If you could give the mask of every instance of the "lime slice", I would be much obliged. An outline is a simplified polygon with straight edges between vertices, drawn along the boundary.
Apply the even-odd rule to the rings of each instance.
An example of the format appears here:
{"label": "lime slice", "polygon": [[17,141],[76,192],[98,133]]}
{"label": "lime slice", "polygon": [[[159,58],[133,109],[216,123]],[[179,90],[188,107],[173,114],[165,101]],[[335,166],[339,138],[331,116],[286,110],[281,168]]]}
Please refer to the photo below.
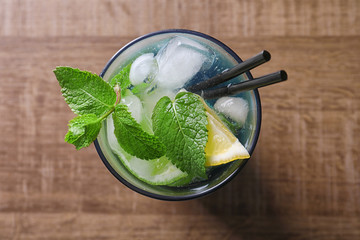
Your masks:
{"label": "lime slice", "polygon": [[122,164],[135,176],[139,179],[149,184],[154,185],[169,185],[175,182],[184,178],[187,178],[188,174],[183,172],[170,162],[170,160],[164,156],[160,158],[151,160],[145,160],[132,156],[124,151],[120,146],[114,134],[114,129],[113,120],[111,116],[107,118],[107,136],[109,145],[112,150],[118,157]]}
{"label": "lime slice", "polygon": [[246,159],[250,157],[249,153],[246,149],[232,133],[223,123],[211,109],[204,103],[207,111],[206,111],[208,118],[208,123],[207,127],[208,131],[208,141],[206,145],[205,150],[206,159],[205,166],[215,166],[227,163],[235,160],[242,159]]}

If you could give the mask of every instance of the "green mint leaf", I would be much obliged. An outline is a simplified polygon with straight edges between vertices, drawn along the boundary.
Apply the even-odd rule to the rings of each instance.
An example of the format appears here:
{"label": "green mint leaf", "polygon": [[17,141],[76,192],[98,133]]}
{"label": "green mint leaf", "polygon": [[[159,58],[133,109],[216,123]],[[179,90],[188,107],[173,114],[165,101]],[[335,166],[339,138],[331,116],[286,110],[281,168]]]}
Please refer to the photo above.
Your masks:
{"label": "green mint leaf", "polygon": [[70,119],[69,126],[69,130],[65,137],[65,141],[71,144],[75,145],[76,149],[78,150],[85,147],[89,146],[97,137],[101,127],[101,119],[100,119],[94,114],[85,114],[87,115],[78,116],[71,120]]}
{"label": "green mint leaf", "polygon": [[62,89],[61,90],[66,101],[73,112],[79,115],[90,114],[94,114],[98,117],[102,116],[112,108],[113,108],[116,101],[116,94],[110,85],[97,75],[86,71],[83,71],[69,67],[57,67],[54,71],[55,75]]}
{"label": "green mint leaf", "polygon": [[131,91],[135,94],[138,94],[144,92],[148,87],[149,89],[150,84],[148,83],[142,83],[140,84],[139,84],[133,87]]}
{"label": "green mint leaf", "polygon": [[129,64],[125,67],[109,81],[109,84],[113,87],[115,87],[117,85],[120,87],[121,91],[121,96],[125,96],[125,92],[126,90],[131,84],[129,77],[131,66],[131,64]]}
{"label": "green mint leaf", "polygon": [[158,136],[166,148],[166,156],[181,170],[187,172],[190,176],[206,178],[205,169],[205,147],[208,139],[207,128],[207,120],[206,111],[201,101],[199,96],[189,92],[180,92],[175,98],[174,102],[171,101],[169,97],[164,97],[159,100],[154,109],[152,119],[155,136]]}
{"label": "green mint leaf", "polygon": [[157,137],[146,132],[142,129],[140,125],[131,115],[126,105],[120,104],[115,106],[115,110],[113,114],[114,127],[115,127],[114,133],[121,147],[127,152],[132,155],[142,159],[148,160],[158,158],[165,154],[165,146],[161,143]]}

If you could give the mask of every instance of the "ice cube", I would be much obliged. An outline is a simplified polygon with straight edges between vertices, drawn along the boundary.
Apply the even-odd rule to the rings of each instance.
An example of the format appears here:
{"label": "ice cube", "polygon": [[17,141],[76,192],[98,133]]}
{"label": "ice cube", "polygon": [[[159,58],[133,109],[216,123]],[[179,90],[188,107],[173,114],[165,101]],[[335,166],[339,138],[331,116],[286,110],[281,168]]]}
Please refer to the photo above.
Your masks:
{"label": "ice cube", "polygon": [[[159,88],[176,89],[181,88],[188,81],[203,67],[204,63],[214,58],[213,53],[205,47],[199,43],[190,39],[182,37],[174,37],[161,49],[155,57],[157,61],[159,70],[155,80]],[[207,63],[207,67],[209,67]]]}
{"label": "ice cube", "polygon": [[223,114],[227,117],[236,122],[242,126],[245,122],[249,111],[249,107],[247,102],[245,99],[238,97],[222,97],[218,99],[214,105],[215,110]]}
{"label": "ice cube", "polygon": [[129,95],[124,97],[123,97],[120,102],[120,103],[124,104],[128,107],[129,111],[134,119],[139,123],[140,123],[142,119],[142,115],[143,109],[142,104],[140,100],[137,96],[133,95]]}
{"label": "ice cube", "polygon": [[156,59],[155,61],[154,54],[152,53],[147,53],[142,55],[135,59],[136,60],[132,63],[129,76],[130,80],[133,85],[137,85],[144,82],[149,78],[153,78],[157,73],[158,69]]}

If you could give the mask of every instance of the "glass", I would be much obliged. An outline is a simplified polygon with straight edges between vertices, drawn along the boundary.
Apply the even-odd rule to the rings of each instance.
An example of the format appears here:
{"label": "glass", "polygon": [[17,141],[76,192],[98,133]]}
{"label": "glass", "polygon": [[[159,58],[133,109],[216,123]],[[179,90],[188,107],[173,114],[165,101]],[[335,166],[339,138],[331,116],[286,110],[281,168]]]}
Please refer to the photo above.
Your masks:
{"label": "glass", "polygon": [[[101,159],[110,172],[122,183],[134,191],[153,198],[165,200],[183,200],[196,198],[211,193],[231,180],[244,166],[248,160],[238,160],[216,167],[210,172],[208,180],[195,183],[182,187],[159,186],[147,184],[136,177],[123,166],[116,155],[112,151],[107,141],[106,132],[103,127],[95,143],[96,149]],[[220,55],[216,60],[218,64],[222,64],[228,68],[242,61],[231,49],[221,42],[208,35],[194,31],[178,29],[167,30],[151,33],[138,38],[129,43],[119,50],[110,60],[102,71],[101,76],[105,81],[109,81],[122,68],[144,52],[149,52],[153,47],[158,48],[171,37],[178,36],[182,36],[200,42]],[[260,130],[261,118],[261,107],[259,94],[256,89],[238,95],[247,100],[249,105],[249,111],[247,119],[243,128],[236,136],[248,151],[251,156],[256,145]],[[249,71],[244,74],[230,81],[235,82],[243,81],[247,79],[253,79]],[[215,100],[206,101],[211,106],[214,104]]]}

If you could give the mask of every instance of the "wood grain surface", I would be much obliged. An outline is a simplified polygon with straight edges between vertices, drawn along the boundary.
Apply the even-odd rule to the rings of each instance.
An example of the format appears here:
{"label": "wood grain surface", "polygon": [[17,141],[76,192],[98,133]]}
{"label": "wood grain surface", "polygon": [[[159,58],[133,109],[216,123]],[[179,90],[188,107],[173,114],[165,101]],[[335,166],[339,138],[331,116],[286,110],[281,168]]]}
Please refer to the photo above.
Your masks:
{"label": "wood grain surface", "polygon": [[[360,7],[359,0],[278,0],[270,1],[232,0],[177,0],[173,1],[157,0],[120,1],[80,0],[65,1],[61,0],[0,0],[0,129],[2,136],[0,140],[0,240],[69,239],[277,239],[360,239]],[[93,146],[79,151],[62,141],[67,130],[67,122],[73,115],[62,98],[59,87],[52,71],[57,65],[67,65],[99,73],[112,55],[125,44],[138,36],[154,31],[169,28],[186,28],[203,32],[221,40],[245,59],[264,49],[272,52],[272,61],[252,71],[255,77],[281,69],[288,71],[289,81],[260,89],[263,116],[260,138],[253,156],[242,172],[229,184],[209,196],[185,202],[167,202],[148,198],[133,192],[118,182],[108,171],[100,160]]]}

